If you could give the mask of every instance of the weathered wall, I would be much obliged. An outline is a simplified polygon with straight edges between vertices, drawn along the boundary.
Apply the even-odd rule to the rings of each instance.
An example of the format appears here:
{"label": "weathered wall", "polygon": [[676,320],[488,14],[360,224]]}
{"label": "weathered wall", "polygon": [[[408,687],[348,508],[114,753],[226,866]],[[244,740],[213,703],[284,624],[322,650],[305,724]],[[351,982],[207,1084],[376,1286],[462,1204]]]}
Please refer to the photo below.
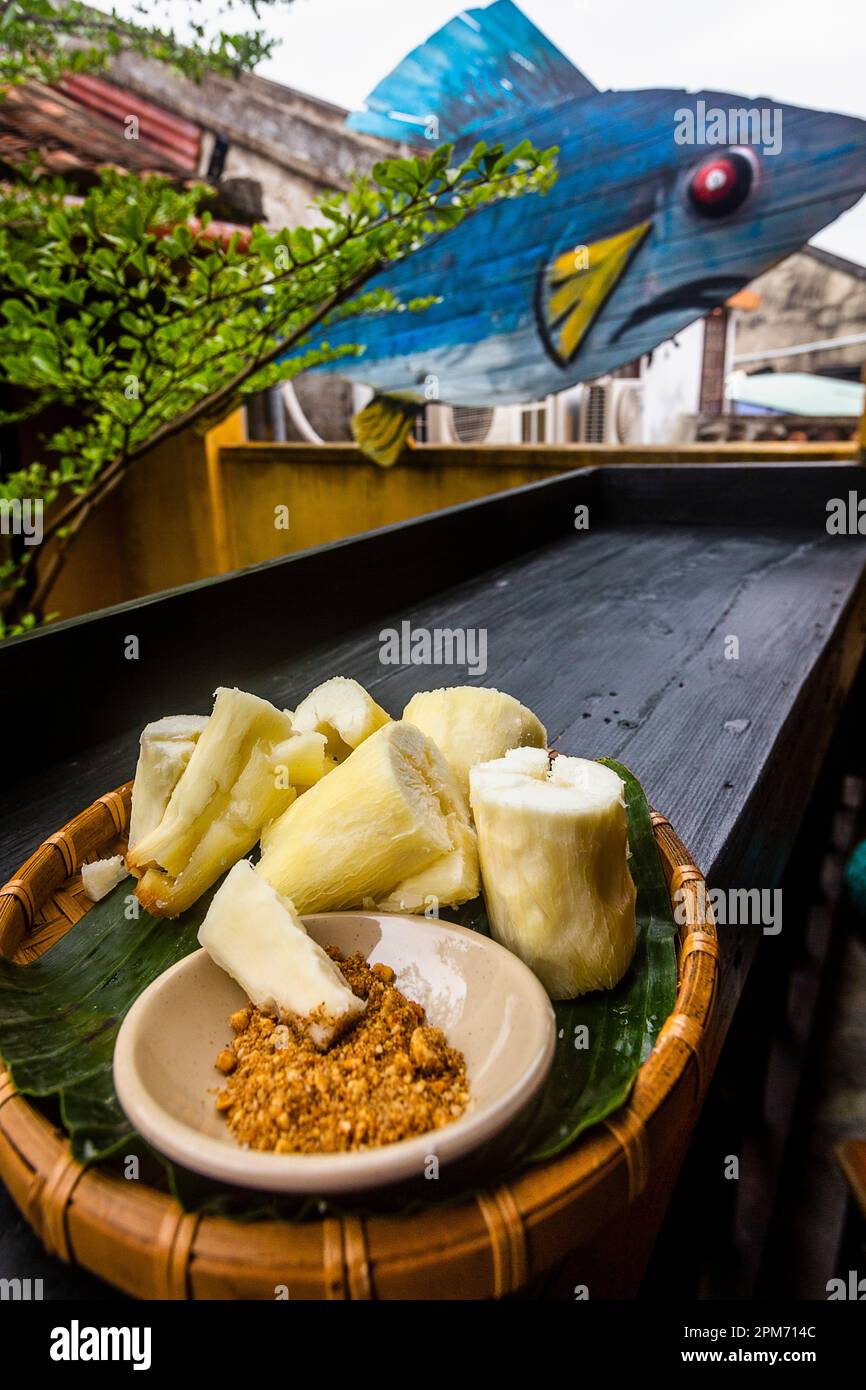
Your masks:
{"label": "weathered wall", "polygon": [[204,438],[190,430],[163,445],[133,467],[124,482],[113,492],[83,530],[50,597],[49,608],[69,617],[193,581],[230,568],[223,525],[224,512],[219,497],[218,446],[244,440],[243,412],[238,411]]}
{"label": "weathered wall", "polygon": [[[755,280],[750,287],[761,296],[760,309],[737,314],[735,355],[777,347],[793,346],[830,338],[866,332],[866,267],[848,271],[839,259],[809,247],[791,256]],[[808,372],[836,367],[861,367],[866,359],[866,343],[850,347],[744,364],[749,371],[759,367],[774,367],[778,370]]]}
{"label": "weathered wall", "polygon": [[369,169],[376,160],[404,151],[404,147],[347,130],[344,109],[248,73],[234,80],[210,73],[199,86],[164,65],[124,54],[112,63],[111,79],[128,90],[200,125],[210,136],[203,141],[201,174],[205,172],[216,133],[230,141],[223,172],[225,178],[251,178],[262,184],[265,220],[273,223],[310,224],[317,215],[309,207],[310,199],[326,191],[346,188],[355,173]]}

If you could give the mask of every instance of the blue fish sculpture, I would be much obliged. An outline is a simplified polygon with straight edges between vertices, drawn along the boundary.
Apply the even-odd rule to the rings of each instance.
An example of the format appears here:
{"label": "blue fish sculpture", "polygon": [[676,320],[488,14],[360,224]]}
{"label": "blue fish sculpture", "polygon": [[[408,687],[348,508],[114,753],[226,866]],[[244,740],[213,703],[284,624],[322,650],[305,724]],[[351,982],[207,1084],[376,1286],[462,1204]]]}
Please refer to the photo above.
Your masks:
{"label": "blue fish sculpture", "polygon": [[387,312],[328,326],[329,343],[363,343],[363,355],[325,368],[373,388],[375,398],[354,420],[356,438],[366,453],[386,465],[400,455],[418,411],[431,399],[454,405],[483,406],[534,401],[629,363],[715,308],[850,207],[866,189],[866,122],[854,118],[709,91],[647,90],[601,92],[508,0],[498,0],[487,7],[462,12],[404,59],[348,120],[354,130],[413,143],[453,140],[462,151],[481,139],[510,148],[527,138],[538,148],[558,147],[558,177],[551,191],[487,206],[376,278],[402,301],[437,295],[437,302],[422,313]]}

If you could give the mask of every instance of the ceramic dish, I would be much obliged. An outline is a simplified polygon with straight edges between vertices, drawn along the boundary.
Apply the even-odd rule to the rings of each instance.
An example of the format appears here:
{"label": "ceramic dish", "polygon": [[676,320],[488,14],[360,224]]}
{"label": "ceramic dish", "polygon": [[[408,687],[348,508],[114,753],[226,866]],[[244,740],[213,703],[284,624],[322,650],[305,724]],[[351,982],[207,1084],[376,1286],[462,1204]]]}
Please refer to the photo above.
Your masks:
{"label": "ceramic dish", "polygon": [[554,1014],[549,999],[535,976],[517,957],[481,934],[438,920],[403,915],[348,912],[304,917],[305,926],[320,944],[334,944],[346,955],[360,950],[372,965],[380,961],[395,969],[397,988],[424,1007],[429,1025],[442,1029],[451,1045],[465,1054],[471,1098],[465,1115],[440,1130],[387,1146],[353,1153],[282,1155],[239,1147],[213,1103],[220,1079],[214,1067],[215,1054],[231,1038],[228,1015],[248,1001],[241,988],[200,949],[164,973],[138,997],[119,1030],[114,1057],[114,1079],[119,1101],[134,1127],[156,1148],[178,1164],[218,1181],[276,1192],[327,1194],[379,1187],[421,1174],[430,1153],[443,1162],[459,1158],[497,1135],[535,1097],[551,1066],[555,1037]]}

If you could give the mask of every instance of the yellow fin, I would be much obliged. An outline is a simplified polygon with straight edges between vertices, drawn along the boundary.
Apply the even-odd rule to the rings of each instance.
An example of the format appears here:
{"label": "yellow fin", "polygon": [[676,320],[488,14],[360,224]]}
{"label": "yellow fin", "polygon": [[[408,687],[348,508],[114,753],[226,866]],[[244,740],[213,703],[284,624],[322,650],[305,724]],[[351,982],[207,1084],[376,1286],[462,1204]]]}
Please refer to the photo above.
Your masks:
{"label": "yellow fin", "polygon": [[386,396],[376,395],[370,403],[353,418],[352,428],[357,443],[362,452],[381,466],[389,467],[396,463],[409,439],[410,431],[423,406],[413,402]]}
{"label": "yellow fin", "polygon": [[613,236],[585,246],[578,246],[556,257],[543,271],[539,283],[537,306],[539,327],[547,351],[561,367],[573,360],[592,324],[650,229],[652,223],[645,221]]}

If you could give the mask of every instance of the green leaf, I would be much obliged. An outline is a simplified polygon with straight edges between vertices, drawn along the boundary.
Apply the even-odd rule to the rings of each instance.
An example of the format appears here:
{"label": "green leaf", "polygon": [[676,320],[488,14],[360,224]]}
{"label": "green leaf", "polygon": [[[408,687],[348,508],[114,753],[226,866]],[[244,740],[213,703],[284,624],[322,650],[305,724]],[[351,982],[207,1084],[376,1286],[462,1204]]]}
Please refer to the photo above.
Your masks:
{"label": "green leaf", "polygon": [[50,233],[59,240],[65,240],[69,239],[70,229],[69,221],[64,212],[56,208],[54,211],[50,212],[46,218],[46,225]]}
{"label": "green leaf", "polygon": [[31,354],[29,360],[32,365],[40,376],[58,382],[62,380],[62,375],[59,370],[55,365],[48,362],[43,358],[37,354]]}
{"label": "green leaf", "polygon": [[[627,1100],[639,1067],[652,1050],[661,1027],[675,1006],[677,987],[675,925],[646,797],[638,781],[625,767],[609,759],[599,759],[624,780],[631,868],[637,891],[637,931],[635,955],[625,978],[614,989],[555,1004],[558,1036],[553,1066],[526,1146],[533,1160],[545,1159],[569,1147],[582,1132],[620,1107]],[[588,1029],[589,1048],[575,1047],[582,1025]]]}
{"label": "green leaf", "polygon": [[198,946],[197,933],[213,893],[207,893],[186,913],[170,923],[142,911],[130,920],[124,915],[135,883],[127,878],[40,958],[25,966],[0,960],[0,1051],[20,1091],[37,1097],[58,1096],[76,1156],[84,1161],[102,1157],[130,1138],[133,1132],[117,1103],[111,1075],[114,1043],[121,1021],[133,1002],[151,981]]}
{"label": "green leaf", "polygon": [[7,300],[2,306],[2,312],[8,321],[20,323],[25,322],[29,323],[32,317],[31,313],[24,304],[17,300]]}
{"label": "green leaf", "polygon": [[465,211],[459,207],[451,207],[441,206],[433,209],[430,215],[435,225],[442,229],[447,229],[457,225],[465,218]]}
{"label": "green leaf", "polygon": [[123,230],[131,240],[139,241],[144,233],[144,221],[141,208],[138,204],[132,203],[124,211],[120,224]]}
{"label": "green leaf", "polygon": [[315,243],[311,231],[305,227],[299,227],[291,234],[290,243],[291,249],[294,254],[301,262],[311,259],[315,253]]}

